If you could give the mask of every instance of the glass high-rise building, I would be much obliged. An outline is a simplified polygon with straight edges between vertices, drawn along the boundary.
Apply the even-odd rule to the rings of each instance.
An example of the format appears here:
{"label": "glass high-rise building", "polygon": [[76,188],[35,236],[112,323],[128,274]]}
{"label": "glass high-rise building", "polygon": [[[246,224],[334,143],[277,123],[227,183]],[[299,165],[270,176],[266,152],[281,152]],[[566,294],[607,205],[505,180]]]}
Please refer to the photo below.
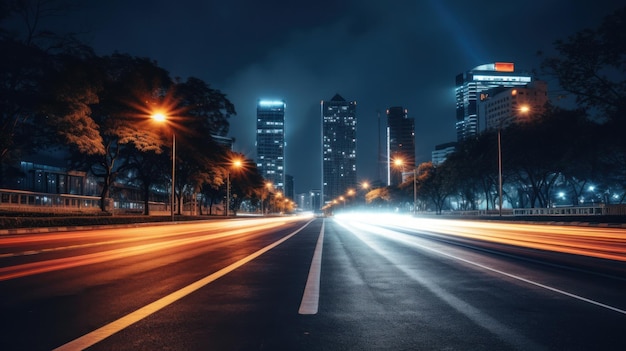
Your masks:
{"label": "glass high-rise building", "polygon": [[[408,110],[398,105],[398,107],[391,107],[387,109],[387,147],[388,185],[397,185],[403,182],[403,172],[412,172],[415,165],[415,126],[414,119],[408,117]],[[396,166],[394,161],[400,161],[401,166]]]}
{"label": "glass high-rise building", "polygon": [[257,106],[257,132],[256,139],[257,161],[257,167],[261,173],[265,180],[272,182],[274,188],[284,191],[285,187],[285,111],[286,105],[284,101],[280,100],[259,100]]}
{"label": "glass high-rise building", "polygon": [[321,101],[322,133],[322,183],[321,206],[347,193],[348,189],[356,189],[357,182],[356,167],[357,126],[356,111],[356,101],[347,101],[337,93],[330,101]]}
{"label": "glass high-rise building", "polygon": [[526,73],[516,72],[513,63],[496,62],[494,63],[481,65],[456,76],[456,87],[455,91],[456,99],[456,125],[457,141],[462,141],[477,136],[480,131],[478,112],[478,104],[481,94],[490,89],[498,87],[509,87],[524,86],[528,84],[532,81],[532,77]]}

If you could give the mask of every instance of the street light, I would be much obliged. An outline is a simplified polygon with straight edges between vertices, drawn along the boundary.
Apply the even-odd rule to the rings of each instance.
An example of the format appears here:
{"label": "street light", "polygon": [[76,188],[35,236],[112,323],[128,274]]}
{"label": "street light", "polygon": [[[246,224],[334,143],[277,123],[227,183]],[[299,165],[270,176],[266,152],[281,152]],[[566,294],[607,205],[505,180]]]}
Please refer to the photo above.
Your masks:
{"label": "street light", "polygon": [[[231,189],[230,182],[230,167],[228,168],[227,177],[227,189],[226,210],[226,217],[230,216],[229,215],[230,197],[230,187]],[[231,166],[237,168],[241,167],[242,163],[241,160],[237,159],[233,161]]]}
{"label": "street light", "polygon": [[[404,161],[402,158],[395,158],[393,162],[395,168],[400,169],[400,183],[402,183],[402,180],[405,169],[404,166],[405,166]],[[394,177],[395,179],[395,176]],[[391,184],[391,181],[390,182]]]}
{"label": "street light", "polygon": [[[175,178],[176,146],[175,132],[172,128],[172,179],[171,194],[170,203],[171,221],[174,221],[175,193]],[[161,112],[155,112],[151,117],[158,122],[163,123],[167,122],[167,116]]]}
{"label": "street light", "polygon": [[418,168],[414,167],[413,172],[413,187],[414,199],[414,203],[413,212],[414,216],[416,215],[417,197],[417,193],[416,188],[417,190],[416,183],[417,173],[417,169]]}
{"label": "street light", "polygon": [[[502,131],[504,118],[500,118],[498,128],[497,134],[498,144],[498,181],[499,203],[499,216],[502,217],[503,195],[503,187],[502,164]],[[519,113],[526,115],[531,111],[530,106],[526,104],[524,104],[519,107]]]}
{"label": "street light", "polygon": [[503,204],[502,195],[502,161],[501,138],[502,120],[501,118],[500,122],[497,135],[498,147],[498,171],[499,193],[499,215],[501,218],[502,214],[502,202]]}
{"label": "street light", "polygon": [[[417,169],[415,166],[413,169],[413,187],[414,203],[413,212],[415,215],[416,211],[417,197],[416,192],[417,186],[416,188]],[[401,183],[404,179],[405,167],[404,160],[400,158],[396,158],[394,161],[394,165],[401,168]]]}

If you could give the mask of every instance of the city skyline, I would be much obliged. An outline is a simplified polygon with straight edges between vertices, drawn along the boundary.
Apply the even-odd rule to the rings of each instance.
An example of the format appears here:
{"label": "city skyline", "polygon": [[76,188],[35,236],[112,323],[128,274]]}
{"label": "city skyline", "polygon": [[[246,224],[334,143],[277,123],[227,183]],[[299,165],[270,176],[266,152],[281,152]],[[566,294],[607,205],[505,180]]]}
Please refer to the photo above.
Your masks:
{"label": "city skyline", "polygon": [[[184,1],[174,3],[158,0],[148,3],[138,1],[131,4],[121,1],[85,5],[72,20],[63,19],[63,25],[83,34],[84,40],[103,56],[117,51],[154,59],[176,77],[197,76],[226,94],[236,107],[237,113],[230,121],[230,136],[235,138],[234,149],[255,160],[255,138],[256,100],[268,97],[281,97],[289,106],[289,121],[286,125],[286,158],[290,160],[286,172],[294,176],[295,192],[302,193],[319,187],[320,169],[312,170],[310,164],[321,158],[319,143],[319,99],[339,92],[359,102],[359,139],[377,140],[379,117],[390,106],[403,106],[412,111],[416,127],[416,163],[428,161],[435,146],[456,140],[455,121],[454,82],[456,74],[488,62],[514,62],[520,69],[530,71],[539,68],[542,59],[536,52],[553,53],[553,42],[599,24],[602,19],[621,5],[613,1],[601,0],[592,4],[552,0],[479,6],[463,1],[438,1],[381,3],[376,1],[342,2],[327,1],[294,3],[278,0],[269,5],[243,1],[215,4]],[[357,168],[359,180],[375,180],[379,178],[378,147],[376,142],[360,142]],[[554,81],[547,81],[550,91],[559,91]]]}

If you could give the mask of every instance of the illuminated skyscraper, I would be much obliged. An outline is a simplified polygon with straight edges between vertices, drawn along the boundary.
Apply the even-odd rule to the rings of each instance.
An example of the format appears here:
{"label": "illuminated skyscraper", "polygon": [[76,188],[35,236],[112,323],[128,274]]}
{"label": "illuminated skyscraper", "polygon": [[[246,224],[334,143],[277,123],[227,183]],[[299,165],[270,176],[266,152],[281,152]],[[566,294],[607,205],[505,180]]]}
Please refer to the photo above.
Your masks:
{"label": "illuminated skyscraper", "polygon": [[321,101],[322,130],[322,192],[321,197],[322,205],[345,194],[350,189],[355,189],[357,184],[356,165],[356,128],[357,124],[356,113],[356,101],[347,101],[337,93],[330,101]]}
{"label": "illuminated skyscraper", "polygon": [[478,66],[469,71],[457,75],[456,80],[456,123],[457,141],[462,141],[472,137],[476,137],[480,130],[478,114],[478,103],[481,97],[481,94],[490,89],[498,87],[513,87],[524,86],[528,84],[532,81],[532,77],[528,74],[515,71],[513,63],[509,63],[498,62],[495,63]]}
{"label": "illuminated skyscraper", "polygon": [[257,106],[257,133],[256,138],[257,160],[257,167],[265,179],[271,182],[275,188],[284,191],[285,187],[285,130],[284,126],[285,120],[285,111],[286,105],[284,101],[259,100]]}
{"label": "illuminated skyscraper", "polygon": [[[412,172],[415,165],[415,127],[413,118],[408,118],[408,110],[401,107],[390,107],[387,111],[387,147],[388,185],[399,185],[403,180],[403,176],[402,172]],[[399,168],[394,166],[393,161],[400,160],[402,164]]]}

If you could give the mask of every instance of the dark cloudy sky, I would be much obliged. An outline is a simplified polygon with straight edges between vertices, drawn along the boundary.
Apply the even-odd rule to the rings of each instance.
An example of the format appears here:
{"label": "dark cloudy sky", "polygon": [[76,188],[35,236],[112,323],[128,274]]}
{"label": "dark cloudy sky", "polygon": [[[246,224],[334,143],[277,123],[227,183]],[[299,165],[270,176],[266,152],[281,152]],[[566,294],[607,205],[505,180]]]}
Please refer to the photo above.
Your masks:
{"label": "dark cloudy sky", "polygon": [[378,180],[377,110],[383,114],[389,106],[404,106],[415,120],[417,162],[429,161],[435,145],[455,140],[454,79],[457,74],[481,64],[499,61],[514,62],[517,69],[533,70],[539,67],[538,51],[551,52],[554,40],[563,39],[586,27],[595,28],[604,16],[626,4],[624,0],[528,0],[524,1],[458,0],[320,0],[316,1],[254,0],[154,0],[150,1],[108,0],[85,6],[72,24],[87,32],[83,38],[102,56],[116,51],[154,59],[175,77],[198,77],[224,93],[235,105],[238,114],[232,118],[230,135],[236,138],[235,150],[255,159],[256,101],[261,98],[283,99],[287,102],[286,117],[287,144],[286,159],[287,173],[294,176],[296,193],[320,188],[320,100],[331,99],[337,92],[348,100],[357,100],[358,135],[357,168],[359,180]]}

